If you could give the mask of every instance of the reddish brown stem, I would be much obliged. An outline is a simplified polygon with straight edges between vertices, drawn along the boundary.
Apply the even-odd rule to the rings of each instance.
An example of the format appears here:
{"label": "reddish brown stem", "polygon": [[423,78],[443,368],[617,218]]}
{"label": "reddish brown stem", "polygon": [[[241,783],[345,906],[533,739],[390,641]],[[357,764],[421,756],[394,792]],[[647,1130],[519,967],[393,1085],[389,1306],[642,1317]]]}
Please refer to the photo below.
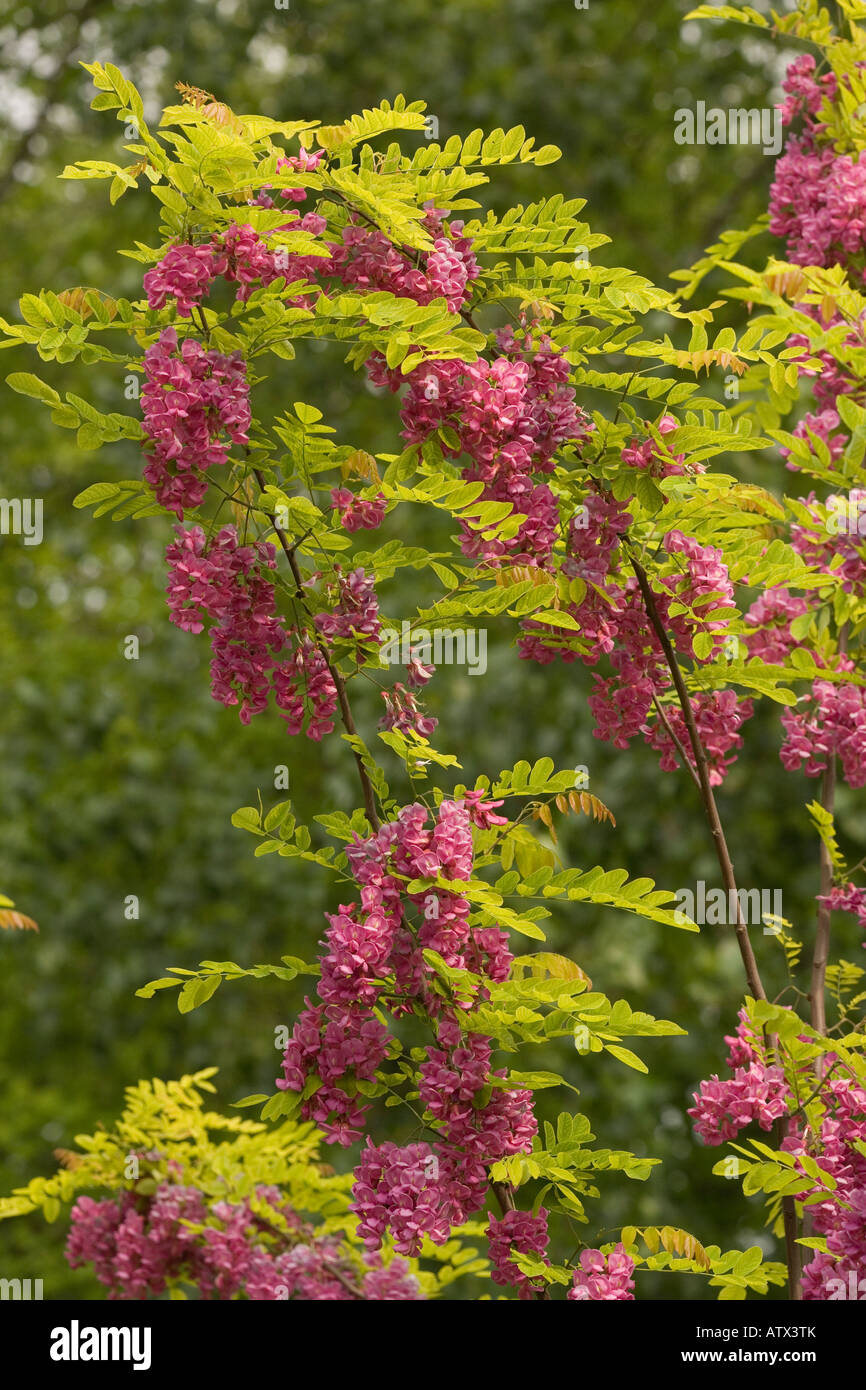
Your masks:
{"label": "reddish brown stem", "polygon": [[[661,645],[675,687],[693,751],[701,796],[729,903],[736,901],[737,920],[735,926],[738,944],[750,990],[755,999],[767,999],[742,912],[733,865],[710,781],[706,753],[698,732],[690,699],[672,644],[663,624],[645,570],[632,555],[631,560],[651,622]],[[782,1204],[790,1296],[793,1301],[802,1298],[800,1282],[801,1248],[796,1244],[799,1229],[794,1198],[784,1198]]]}
{"label": "reddish brown stem", "polygon": [[[509,1211],[517,1210],[513,1187],[507,1183],[490,1179],[490,1187],[499,1205],[503,1216]],[[550,1293],[548,1287],[545,1285],[535,1290],[535,1297],[537,1301],[550,1301]]]}
{"label": "reddish brown stem", "polygon": [[704,811],[712,837],[719,866],[729,903],[736,902],[736,936],[750,991],[755,999],[767,998],[742,912],[733,865],[710,781],[707,757],[697,729],[690,698],[671,642],[662,622],[646,573],[636,558],[630,557],[650,620],[660,643],[674,684],[689,737]]}
{"label": "reddish brown stem", "polygon": [[[815,943],[812,961],[810,987],[810,1015],[812,1027],[821,1034],[826,1034],[827,1027],[826,1012],[825,984],[830,944],[831,911],[827,898],[833,886],[833,865],[829,850],[821,838],[819,849],[820,877],[820,896],[825,900],[819,903],[817,918]],[[821,805],[832,815],[834,810],[836,777],[835,757],[831,756],[822,778],[821,791]]]}
{"label": "reddish brown stem", "polygon": [[679,753],[682,765],[689,774],[696,786],[700,788],[700,780],[679,737],[669,721],[663,706],[654,695],[653,702],[660,720]]}
{"label": "reddish brown stem", "polygon": [[[343,679],[339,671],[331,661],[328,651],[319,634],[315,632],[314,639],[327,665],[337,693],[342,722],[348,734],[356,736],[357,732]],[[359,774],[367,818],[375,832],[381,827],[376,806],[374,790],[361,756],[353,749],[353,754]],[[297,589],[299,598],[303,604],[303,576],[297,561],[295,550],[285,533],[274,518],[274,529],[288,561]],[[260,470],[252,469],[262,493],[267,485]]]}
{"label": "reddish brown stem", "polygon": [[789,1298],[793,1301],[802,1301],[802,1255],[803,1247],[797,1244],[798,1232],[798,1225],[795,1200],[793,1196],[785,1196],[782,1200],[782,1209],[786,1248],[786,1260],[788,1272]]}
{"label": "reddish brown stem", "polygon": [[[820,895],[825,901],[819,903],[816,927],[816,936],[811,969],[810,992],[810,1015],[813,1028],[822,1035],[827,1033],[825,985],[830,946],[831,910],[827,899],[833,886],[834,870],[830,851],[821,838],[819,849],[820,881]],[[821,803],[825,811],[833,815],[835,804],[836,776],[836,763],[834,754],[830,756],[822,778]],[[845,654],[847,642],[847,626],[840,628],[838,646],[840,656]],[[822,1058],[815,1064],[820,1078]]]}

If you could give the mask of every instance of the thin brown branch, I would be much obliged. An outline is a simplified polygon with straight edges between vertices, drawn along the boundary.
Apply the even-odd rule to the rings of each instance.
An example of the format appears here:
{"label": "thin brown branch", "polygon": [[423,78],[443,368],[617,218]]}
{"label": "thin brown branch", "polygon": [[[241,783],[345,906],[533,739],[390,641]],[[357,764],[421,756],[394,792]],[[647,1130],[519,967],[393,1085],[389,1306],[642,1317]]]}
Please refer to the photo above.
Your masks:
{"label": "thin brown branch", "polygon": [[[826,1008],[826,971],[830,952],[831,910],[827,899],[833,886],[834,868],[830,852],[822,837],[819,848],[820,882],[819,894],[824,901],[819,902],[816,927],[816,935],[811,968],[810,990],[811,1022],[813,1029],[822,1034],[827,1034]],[[836,774],[836,755],[831,755],[822,777],[821,792],[821,805],[832,817],[835,806]],[[838,646],[840,655],[845,655],[848,629],[844,626],[840,629]],[[822,1058],[816,1064],[820,1072]]]}
{"label": "thin brown branch", "polygon": [[[710,781],[706,753],[698,732],[690,699],[671,641],[663,624],[645,571],[634,556],[630,556],[649,617],[662,648],[678,697],[693,751],[705,815],[710,829],[729,903],[736,902],[736,936],[749,987],[755,999],[767,999],[742,912],[733,865]],[[793,1198],[783,1198],[782,1207],[791,1300],[799,1300],[802,1296],[800,1279],[801,1261],[801,1247],[796,1244],[800,1230]]]}
{"label": "thin brown branch", "polygon": [[[345,683],[339,671],[331,661],[326,647],[319,634],[315,632],[314,639],[327,665],[337,693],[342,722],[348,734],[356,736],[357,732],[346,691]],[[362,789],[366,814],[373,830],[377,831],[380,827],[373,786],[360,755],[353,749]],[[297,588],[299,600],[307,607],[303,593],[303,576],[298,563],[294,547],[274,517],[274,529],[287,559]],[[259,469],[252,469],[262,493],[266,486],[265,478]]]}
{"label": "thin brown branch", "polygon": [[707,756],[698,732],[690,698],[671,641],[663,624],[645,571],[635,556],[630,556],[631,563],[637,577],[648,615],[661,646],[676,690],[692,749],[704,811],[712,837],[716,854],[729,903],[736,902],[736,936],[750,991],[755,999],[767,998],[742,912],[733,865],[710,781]]}
{"label": "thin brown branch", "polygon": [[[825,986],[830,946],[831,911],[828,898],[833,885],[834,870],[830,853],[822,838],[819,845],[820,883],[820,897],[825,900],[819,902],[810,983],[810,1015],[812,1027],[821,1034],[826,1034],[827,1028]],[[832,815],[835,803],[836,771],[835,755],[831,755],[822,777],[821,790],[821,803],[824,809]]]}
{"label": "thin brown branch", "polygon": [[490,1180],[490,1187],[500,1207],[503,1217],[508,1211],[516,1210],[516,1204],[512,1187],[508,1184],[504,1182]]}
{"label": "thin brown branch", "polygon": [[697,773],[679,737],[668,720],[665,710],[657,698],[653,695],[653,702],[660,720],[679,753],[682,765],[687,770],[695,784],[700,789],[701,783]]}
{"label": "thin brown branch", "polygon": [[[499,1205],[503,1216],[509,1211],[515,1211],[517,1207],[512,1186],[507,1183],[490,1179],[490,1187]],[[546,1284],[535,1290],[535,1297],[537,1301],[550,1301],[550,1293]]]}

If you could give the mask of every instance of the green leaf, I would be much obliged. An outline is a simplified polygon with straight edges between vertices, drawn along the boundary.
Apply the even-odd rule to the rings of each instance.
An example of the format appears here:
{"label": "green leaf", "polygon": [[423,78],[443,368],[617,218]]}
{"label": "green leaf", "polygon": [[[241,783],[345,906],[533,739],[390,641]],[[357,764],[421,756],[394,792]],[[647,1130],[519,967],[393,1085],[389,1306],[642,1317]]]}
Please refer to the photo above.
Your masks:
{"label": "green leaf", "polygon": [[615,1057],[629,1067],[643,1073],[648,1074],[648,1068],[644,1062],[634,1053],[629,1049],[613,1044],[605,1044],[605,1050],[609,1052]]}
{"label": "green leaf", "polygon": [[53,405],[62,404],[60,396],[56,391],[33,374],[25,372],[17,372],[7,376],[6,380],[8,385],[17,392]]}
{"label": "green leaf", "polygon": [[183,1014],[193,1011],[212,997],[222,982],[222,975],[215,974],[204,978],[197,977],[187,981],[183,986],[178,997],[178,1010]]}
{"label": "green leaf", "polygon": [[180,985],[180,979],[171,977],[162,977],[143,986],[135,991],[136,997],[149,998],[153,997],[156,990]]}

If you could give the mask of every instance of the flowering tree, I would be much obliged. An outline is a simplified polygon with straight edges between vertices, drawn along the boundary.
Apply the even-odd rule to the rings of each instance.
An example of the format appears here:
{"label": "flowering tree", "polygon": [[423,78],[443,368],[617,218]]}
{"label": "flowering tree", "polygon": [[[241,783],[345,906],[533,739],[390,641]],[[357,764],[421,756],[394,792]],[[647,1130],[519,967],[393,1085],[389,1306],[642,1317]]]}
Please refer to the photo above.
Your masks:
{"label": "flowering tree", "polygon": [[[41,1208],[49,1221],[79,1192],[97,1188],[112,1194],[99,1202],[83,1195],[75,1202],[66,1253],[72,1267],[89,1264],[112,1298],[140,1299],[163,1294],[182,1300],[195,1291],[204,1298],[229,1299],[241,1289],[250,1300],[412,1301],[439,1296],[458,1277],[486,1271],[488,1263],[459,1239],[433,1249],[436,1272],[422,1271],[416,1262],[364,1251],[349,1210],[351,1180],[320,1162],[320,1143],[312,1124],[286,1120],[274,1127],[204,1109],[202,1092],[213,1092],[212,1068],[174,1082],[142,1082],[128,1089],[123,1113],[112,1128],[77,1138],[79,1152],[57,1150],[62,1166],[54,1178],[34,1180],[20,1195],[4,1203],[4,1216]],[[483,1234],[481,1222],[465,1233]]]}
{"label": "flowering tree", "polygon": [[[353,1288],[327,1273],[294,1285],[261,1220],[292,1228],[298,1205],[286,1175],[228,1209],[199,1169],[156,1146],[159,1182],[113,1169],[109,1203],[75,1208],[72,1253],[128,1298],[181,1278],[209,1297],[413,1297],[405,1279],[440,1290],[424,1265],[487,1225],[491,1279],[509,1298],[630,1299],[641,1270],[683,1270],[710,1281],[723,1299],[788,1281],[791,1296],[835,1297],[866,1272],[866,1080],[859,1007],[862,970],[828,962],[834,909],[866,917],[866,895],[842,857],[832,821],[836,760],[856,788],[866,782],[864,684],[857,665],[865,561],[860,553],[865,183],[859,176],[862,34],[837,36],[805,6],[775,27],[819,45],[827,72],[798,59],[785,82],[790,137],[773,185],[770,231],[788,239],[788,260],[759,273],[732,261],[751,234],[729,233],[682,280],[678,297],[623,269],[592,264],[604,240],[562,196],[494,215],[469,195],[502,163],[553,161],[519,126],[406,151],[379,136],[424,130],[423,104],[397,99],[336,126],[237,115],[206,93],[187,87],[151,132],[138,93],[114,66],[91,65],[95,104],[127,124],[133,164],[82,163],[68,177],[110,179],[110,198],[148,186],[161,205],[160,245],[126,252],[147,267],[136,303],[84,288],[24,296],[8,340],[32,342],[44,360],[77,358],[135,380],[140,373],[142,418],[104,413],[26,373],[9,384],[45,402],[85,449],[129,438],[145,455],[144,478],[89,486],[79,504],[117,517],[165,516],[175,524],[167,549],[169,619],[210,642],[213,697],[244,722],[274,705],[292,738],[341,739],[356,768],[359,804],[325,811],[302,825],[290,800],[241,809],[233,822],[258,840],[256,851],[318,864],[347,900],[329,917],[316,964],[285,955],[278,966],[201,961],[138,992],[177,987],[181,1013],[202,1006],[226,980],[308,975],[316,984],[287,1041],[273,1095],[248,1097],[267,1122],[314,1124],[326,1143],[361,1147],[345,1231]],[[438,745],[422,691],[437,678],[435,657],[494,615],[512,619],[518,659],[594,668],[588,699],[596,737],[624,750],[642,738],[701,805],[718,862],[724,913],[739,947],[747,992],[736,1037],[729,1038],[732,1079],[703,1082],[692,1111],[698,1134],[721,1144],[754,1122],[773,1139],[737,1147],[718,1170],[764,1192],[786,1263],[764,1262],[761,1247],[727,1253],[678,1228],[623,1228],[555,1263],[552,1224],[588,1223],[587,1202],[603,1200],[605,1173],[645,1181],[655,1160],[595,1146],[588,1117],[566,1110],[540,1130],[534,1092],[567,1083],[530,1065],[533,1046],[563,1038],[589,1065],[608,1051],[623,1066],[647,1070],[624,1040],[684,1031],[595,990],[581,964],[543,949],[512,953],[519,939],[543,943],[548,898],[627,911],[667,929],[697,929],[649,877],[629,880],[626,870],[563,868],[531,828],[539,824],[555,841],[555,815],[612,813],[588,788],[586,769],[557,769],[551,758],[456,783],[458,755]],[[743,745],[743,728],[762,697],[782,706],[783,764],[823,780],[811,807],[822,875],[808,989],[797,983],[801,950],[791,923],[761,916],[791,970],[790,999],[768,999],[714,793]],[[346,344],[346,362],[379,392],[403,447],[372,457],[301,401],[271,418],[257,405],[311,338]],[[778,444],[789,467],[835,489],[806,499],[784,499],[723,471],[724,458]],[[710,272],[732,273],[751,309],[739,338],[730,327],[708,336],[716,306],[685,307]],[[400,571],[418,571],[428,600],[411,614],[400,612]],[[386,1138],[385,1110],[399,1106],[412,1120],[411,1142]],[[803,383],[813,383],[817,412],[784,430]],[[376,736],[356,712],[378,686],[384,707]],[[724,370],[732,389],[702,395],[700,371]],[[232,1250],[233,1274],[214,1274],[213,1249]],[[32,1184],[0,1209],[44,1203]],[[421,1260],[421,1276],[370,1259]],[[72,1195],[68,1171],[59,1175],[52,1202]]]}

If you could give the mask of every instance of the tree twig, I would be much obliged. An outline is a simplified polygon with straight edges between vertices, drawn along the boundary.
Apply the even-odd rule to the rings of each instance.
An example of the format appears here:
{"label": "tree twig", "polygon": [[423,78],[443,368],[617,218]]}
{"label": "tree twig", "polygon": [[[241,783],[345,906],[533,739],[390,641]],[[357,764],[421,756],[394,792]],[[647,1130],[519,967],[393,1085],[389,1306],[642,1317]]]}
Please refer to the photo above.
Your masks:
{"label": "tree twig", "polygon": [[[337,693],[342,722],[348,734],[358,736],[346,690],[345,683],[339,671],[331,661],[327,650],[317,632],[314,639],[326,663]],[[374,833],[381,825],[377,811],[373,786],[360,754],[353,749],[362,789],[366,814]],[[274,517],[274,529],[286,556],[296,584],[300,601],[306,606],[303,594],[303,576],[297,561],[294,547]],[[266,486],[264,477],[260,470],[254,468],[253,473],[263,493]]]}
{"label": "tree twig", "polygon": [[[819,902],[814,950],[812,959],[810,985],[810,1015],[812,1027],[821,1034],[827,1033],[825,986],[830,946],[831,910],[827,900],[833,886],[834,868],[829,849],[821,837],[819,847],[820,881],[820,896],[824,901]],[[832,817],[835,805],[836,775],[836,754],[831,754],[822,777],[821,792],[821,805]],[[847,630],[844,625],[840,630],[838,646],[840,655],[844,655],[846,648]],[[820,1073],[823,1058],[816,1061],[816,1068]]]}
{"label": "tree twig", "polygon": [[736,902],[736,936],[750,991],[755,999],[763,1000],[767,998],[742,912],[733,865],[709,777],[707,756],[698,732],[690,699],[672,644],[663,624],[645,571],[635,556],[630,555],[630,561],[637,577],[648,615],[662,648],[675,687],[693,751],[695,767],[705,815],[709,826],[729,904]]}
{"label": "tree twig", "polygon": [[679,753],[682,765],[689,773],[696,786],[701,787],[700,779],[680,739],[674,730],[667,717],[665,710],[654,694],[653,702],[660,720]]}

